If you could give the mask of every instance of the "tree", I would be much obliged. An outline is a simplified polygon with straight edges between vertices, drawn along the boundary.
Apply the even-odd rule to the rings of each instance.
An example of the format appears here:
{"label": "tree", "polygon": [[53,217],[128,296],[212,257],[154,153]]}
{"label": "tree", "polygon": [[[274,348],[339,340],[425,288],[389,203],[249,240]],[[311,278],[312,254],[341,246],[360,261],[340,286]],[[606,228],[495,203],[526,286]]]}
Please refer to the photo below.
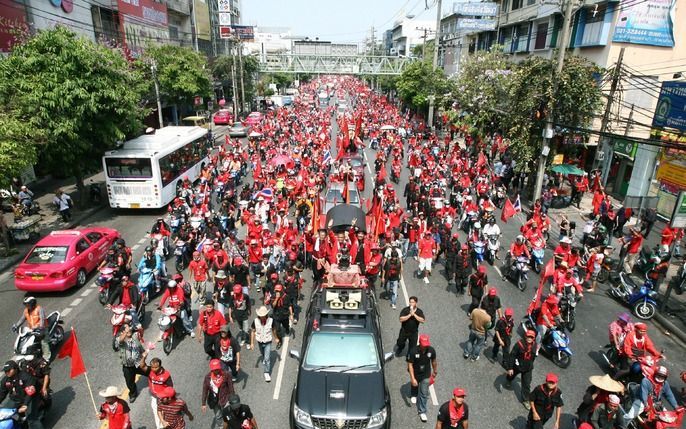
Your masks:
{"label": "tree", "polygon": [[430,96],[435,96],[435,105],[442,105],[451,95],[453,87],[453,83],[446,78],[442,69],[432,70],[432,64],[425,61],[415,61],[405,68],[395,83],[400,99],[411,108],[416,111],[420,111],[425,112],[428,107]]}
{"label": "tree", "polygon": [[[140,71],[128,62],[122,52],[93,42],[77,35],[65,27],[59,26],[53,29],[40,32],[23,44],[16,46],[8,57],[0,59],[0,97],[4,102],[2,123],[10,125],[1,133],[3,151],[16,152],[16,146],[31,142],[44,143],[37,147],[40,158],[53,173],[75,176],[80,195],[84,196],[83,175],[101,168],[101,158],[104,152],[114,147],[116,141],[124,139],[127,134],[140,130],[145,112],[140,101],[147,87]],[[34,160],[30,143],[26,147],[26,152],[17,158],[23,163],[30,163]]]}
{"label": "tree", "polygon": [[20,120],[15,112],[6,112],[7,106],[1,106],[0,111],[0,148],[0,187],[4,188],[10,184],[12,177],[19,177],[22,171],[26,168],[36,163],[37,159],[37,145],[45,141],[45,137],[41,130],[32,130],[31,125],[27,122]]}
{"label": "tree", "polygon": [[205,55],[194,51],[189,48],[171,45],[157,45],[148,47],[145,52],[143,62],[148,63],[154,61],[157,69],[156,73],[160,88],[161,98],[168,104],[192,105],[194,97],[198,96],[205,97],[212,97],[212,84],[209,67]]}

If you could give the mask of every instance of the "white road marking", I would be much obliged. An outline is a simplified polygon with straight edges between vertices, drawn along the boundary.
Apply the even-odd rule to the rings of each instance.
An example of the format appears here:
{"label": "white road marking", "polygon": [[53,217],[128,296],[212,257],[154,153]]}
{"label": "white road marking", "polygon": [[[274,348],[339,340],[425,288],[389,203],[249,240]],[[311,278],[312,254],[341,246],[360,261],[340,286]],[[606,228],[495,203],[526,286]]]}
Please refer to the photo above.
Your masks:
{"label": "white road marking", "polygon": [[283,339],[283,343],[281,349],[281,354],[280,359],[274,391],[273,397],[274,401],[279,399],[280,390],[282,382],[284,368],[287,355],[288,351],[288,347],[290,338],[290,335],[288,335]]}
{"label": "white road marking", "polygon": [[134,251],[138,249],[140,246],[140,244],[136,244],[132,246],[132,250]]}
{"label": "white road marking", "polygon": [[369,172],[369,174],[373,176],[373,172],[372,171],[367,157],[366,152],[363,152],[363,153],[365,160],[366,165]]}
{"label": "white road marking", "polygon": [[406,306],[409,306],[409,297],[405,283],[403,278],[401,277],[400,281],[401,289],[403,293],[404,301],[405,299]]}
{"label": "white road marking", "polygon": [[499,268],[495,265],[493,265],[493,267],[497,272],[500,276],[501,278],[503,277],[502,273]]}
{"label": "white road marking", "polygon": [[434,385],[430,385],[429,387],[429,391],[432,403],[434,406],[438,406],[438,402],[436,393],[435,392]]}
{"label": "white road marking", "polygon": [[79,305],[83,300],[82,298],[77,298],[68,306],[73,307],[75,307]]}
{"label": "white road marking", "polygon": [[61,317],[64,317],[68,315],[72,310],[72,308],[68,308],[64,309],[61,313]]}
{"label": "white road marking", "polygon": [[93,289],[87,289],[83,291],[83,293],[79,296],[82,297],[86,297],[95,290]]}
{"label": "white road marking", "polygon": [[140,244],[144,243],[147,239],[149,237],[146,235],[147,236],[142,238],[137,242]]}
{"label": "white road marking", "polygon": [[91,283],[89,287],[94,288],[98,287],[95,281]]}

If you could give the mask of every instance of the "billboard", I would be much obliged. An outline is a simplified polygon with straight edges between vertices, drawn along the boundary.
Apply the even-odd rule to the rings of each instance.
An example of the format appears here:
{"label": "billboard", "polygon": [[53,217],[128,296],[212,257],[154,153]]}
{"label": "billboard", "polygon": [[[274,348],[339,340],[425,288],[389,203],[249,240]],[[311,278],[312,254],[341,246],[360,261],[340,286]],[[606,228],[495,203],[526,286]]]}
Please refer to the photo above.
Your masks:
{"label": "billboard", "polygon": [[470,2],[466,3],[453,3],[453,13],[460,15],[467,16],[496,16],[498,12],[498,7],[497,3],[493,2]]}
{"label": "billboard", "polygon": [[194,0],[194,6],[196,25],[196,31],[198,39],[207,40],[211,40],[211,30],[209,6],[206,0]]}
{"label": "billboard", "polygon": [[678,81],[669,81],[662,83],[661,89],[652,123],[652,127],[669,128],[674,128],[686,133],[686,82]]}
{"label": "billboard", "polygon": [[674,47],[673,22],[673,11],[676,0],[644,0],[640,1],[632,0],[621,0],[619,12],[613,36],[613,42],[619,42],[657,46]]}
{"label": "billboard", "polygon": [[26,19],[26,10],[23,4],[15,2],[12,0],[0,0],[0,52],[9,52],[14,44],[17,43],[17,39],[18,33],[28,30]]}
{"label": "billboard", "polygon": [[220,38],[225,39],[233,38],[234,39],[238,39],[244,42],[250,42],[254,40],[254,27],[250,26],[234,25],[229,26],[219,26],[220,34]]}
{"label": "billboard", "polygon": [[121,19],[121,25],[125,46],[134,56],[139,54],[146,45],[150,43],[164,43],[169,40],[168,17],[166,5],[150,0],[118,0],[118,8]]}

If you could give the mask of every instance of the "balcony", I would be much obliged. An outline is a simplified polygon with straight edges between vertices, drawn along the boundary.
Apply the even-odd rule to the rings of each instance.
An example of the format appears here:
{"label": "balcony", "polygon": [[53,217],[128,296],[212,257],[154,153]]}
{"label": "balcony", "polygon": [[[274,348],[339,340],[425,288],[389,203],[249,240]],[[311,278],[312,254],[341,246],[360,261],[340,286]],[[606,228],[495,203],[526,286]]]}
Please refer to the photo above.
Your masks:
{"label": "balcony", "polygon": [[167,8],[171,11],[186,15],[190,15],[190,0],[166,0]]}

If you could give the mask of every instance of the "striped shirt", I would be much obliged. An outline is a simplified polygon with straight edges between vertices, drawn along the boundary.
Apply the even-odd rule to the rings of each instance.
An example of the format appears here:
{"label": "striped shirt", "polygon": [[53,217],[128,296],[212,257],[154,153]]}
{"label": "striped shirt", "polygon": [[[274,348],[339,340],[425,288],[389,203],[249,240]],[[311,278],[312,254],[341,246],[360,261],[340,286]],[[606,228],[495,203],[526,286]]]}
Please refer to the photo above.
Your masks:
{"label": "striped shirt", "polygon": [[168,424],[167,429],[185,429],[186,427],[184,417],[188,410],[187,405],[183,400],[177,398],[173,399],[167,404],[162,403],[162,401],[158,401],[157,410],[162,414],[163,418]]}

